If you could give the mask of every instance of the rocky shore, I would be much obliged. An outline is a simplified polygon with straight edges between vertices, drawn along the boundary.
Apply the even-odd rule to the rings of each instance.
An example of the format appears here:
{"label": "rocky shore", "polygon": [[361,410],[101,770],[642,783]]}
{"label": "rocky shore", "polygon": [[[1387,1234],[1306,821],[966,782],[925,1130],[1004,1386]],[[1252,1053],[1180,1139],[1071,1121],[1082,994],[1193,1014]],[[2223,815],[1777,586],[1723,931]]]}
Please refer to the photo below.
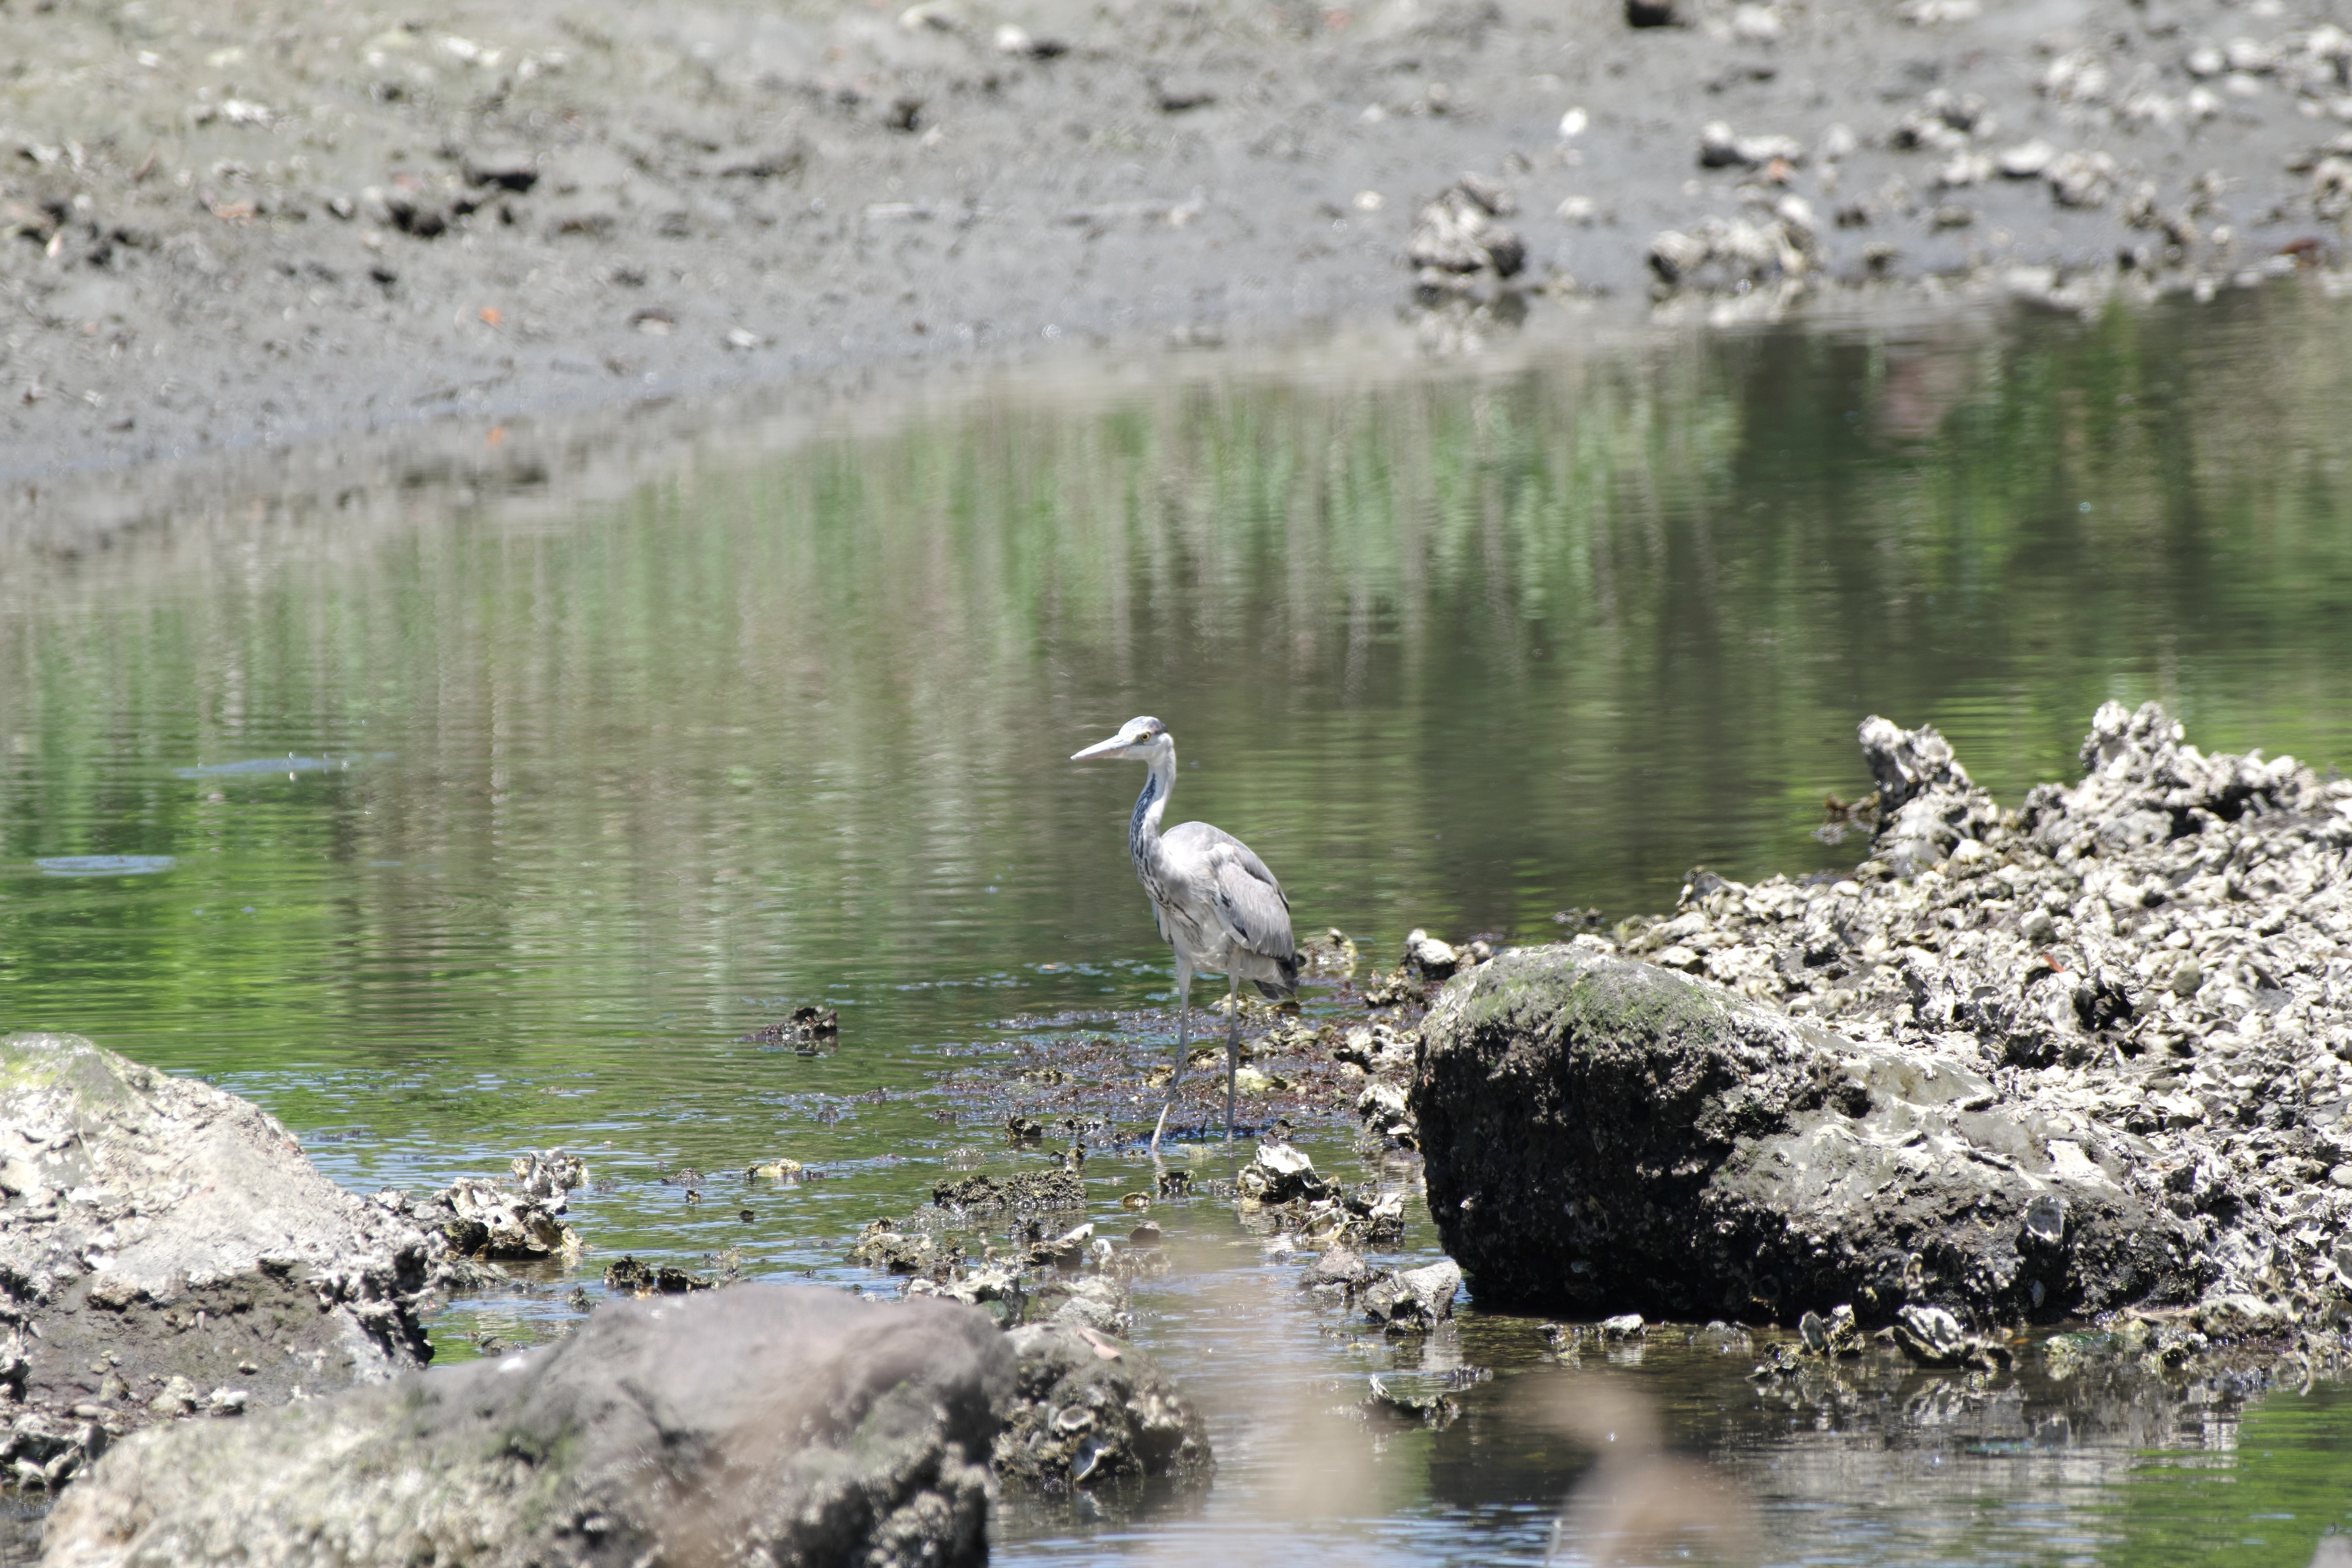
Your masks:
{"label": "rocky shore", "polygon": [[[1859,735],[1879,788],[1858,805],[1834,802],[1824,836],[1869,831],[1870,853],[1852,871],[1740,884],[1695,870],[1675,912],[1602,926],[1585,915],[1566,944],[1500,952],[1412,932],[1392,969],[1367,969],[1339,932],[1307,943],[1309,966],[1338,984],[1313,1022],[1256,1008],[1244,1047],[1244,1117],[1254,1127],[1352,1120],[1364,1151],[1404,1162],[1383,1184],[1409,1189],[1423,1173],[1441,1239],[1486,1304],[1577,1316],[1821,1325],[1814,1339],[1876,1331],[1928,1363],[1955,1363],[2030,1324],[2095,1319],[2171,1367],[2239,1343],[2292,1347],[2309,1367],[2342,1363],[2352,1313],[2352,781],[2320,777],[2291,758],[2202,753],[2160,708],[2106,706],[2094,718],[2076,782],[2044,784],[2005,808],[1976,785],[1941,735],[1872,718]],[[1146,1108],[1099,1041],[1045,1051],[1018,1081],[1018,1128],[1114,1141]],[[1297,1212],[1278,1135],[1237,1184],[1197,1187],[1273,1231]],[[1291,1232],[1349,1259],[1362,1219],[1318,1189],[1324,1214]],[[1189,1101],[1205,1131],[1221,1107]]]}
{"label": "rocky shore", "polygon": [[1586,339],[1604,318],[1769,316],[1824,290],[2091,308],[2115,293],[2213,295],[2298,272],[2340,290],[2352,195],[2352,34],[2312,0],[2082,0],[2055,9],[2007,0],[1855,6],[1800,0],[1444,0],[1327,6],[969,0],[806,9],[571,0],[524,14],[468,0],[257,8],[203,4],[0,12],[0,54],[20,63],[0,101],[0,472],[16,481],[454,421],[488,454],[509,425],[783,384],[856,388],[894,369],[1003,364],[1078,345],[1196,347],[1412,318],[1425,346],[1455,350],[1523,325]]}
{"label": "rocky shore", "polygon": [[0,1405],[9,1422],[0,1437],[8,1484],[39,1492],[58,1489],[124,1435],[192,1415],[226,1415],[394,1377],[429,1357],[421,1319],[442,1279],[440,1244],[397,1209],[343,1192],[314,1168],[279,1122],[248,1102],[202,1082],[153,1071],[73,1036],[17,1034],[0,1043]]}
{"label": "rocky shore", "polygon": [[[1446,1425],[1486,1370],[1462,1361],[1453,1321],[1464,1288],[1486,1308],[1554,1314],[1552,1360],[1623,1359],[1653,1339],[1752,1358],[1761,1397],[1799,1410],[1895,1399],[1922,1368],[1975,1412],[2003,1378],[2066,1385],[2095,1405],[2174,1418],[2190,1384],[2240,1397],[2352,1365],[2352,1069],[2338,1047],[2352,1036],[2352,785],[2284,759],[2202,753],[2158,707],[2095,714],[2075,780],[1994,802],[1936,731],[1870,719],[1859,733],[1878,789],[1824,829],[1871,831],[1868,857],[1848,873],[1740,884],[1695,870],[1675,910],[1516,950],[1411,933],[1393,969],[1371,970],[1337,931],[1305,944],[1329,993],[1307,1016],[1254,1006],[1243,1089],[1253,1156],[1230,1180],[1163,1167],[1106,1217],[1087,1155],[1150,1120],[1112,1039],[1083,1037],[1011,1076],[949,1079],[948,1099],[992,1094],[1014,1147],[1068,1140],[1030,1171],[945,1176],[927,1202],[843,1242],[903,1303],[614,1264],[606,1302],[555,1343],[420,1373],[430,1294],[506,1268],[577,1268],[565,1197],[588,1172],[560,1150],[421,1198],[341,1194],[259,1110],[207,1085],[155,1074],[68,1036],[11,1038],[0,1110],[0,1261],[12,1484],[62,1498],[47,1539],[57,1563],[220,1562],[329,1521],[361,1563],[485,1544],[618,1562],[721,1536],[782,1555],[859,1552],[877,1562],[976,1562],[994,1494],[1202,1484],[1215,1468],[1202,1415],[1133,1340],[1138,1283],[1180,1268],[1160,1224],[1171,1205],[1225,1209],[1268,1258],[1296,1259],[1302,1300],[1379,1342],[1432,1349],[1345,1412],[1367,1422]],[[1287,1134],[1333,1121],[1354,1124],[1370,1180],[1333,1180]],[[1418,1189],[1449,1258],[1398,1258]],[[807,1401],[812,1422],[779,1436],[774,1399]],[[731,1514],[685,1507],[724,1473]],[[481,1461],[483,1423],[525,1437]],[[748,1166],[745,1179],[805,1179],[779,1159]],[[651,1446],[691,1458],[650,1471],[629,1458]],[[1207,1084],[1191,1114],[1214,1120],[1222,1086]]]}
{"label": "rocky shore", "polygon": [[1948,1308],[1973,1329],[2134,1309],[2210,1340],[2268,1335],[2340,1360],[2352,1300],[2344,1230],[2352,1212],[2352,1069],[2337,1053],[2352,1034],[2347,850],[2352,850],[2352,781],[2321,779],[2291,759],[2202,754],[2159,708],[2108,705],[2093,721],[2077,784],[2042,785],[2005,810],[1975,785],[1941,736],[1871,719],[1860,736],[1878,782],[1872,857],[1849,875],[1743,885],[1696,871],[1676,912],[1500,958],[1448,984],[1425,1020],[1412,1087],[1434,1218],[1474,1285],[1505,1300],[1775,1319],[1850,1306],[1865,1327]]}
{"label": "rocky shore", "polygon": [[[156,1073],[72,1036],[11,1036],[0,1051],[0,1402],[12,1489],[71,1500],[49,1521],[45,1561],[91,1563],[247,1562],[331,1536],[341,1562],[390,1563],[482,1551],[584,1561],[707,1560],[755,1549],[800,1562],[978,1563],[999,1483],[1053,1493],[1148,1480],[1199,1485],[1214,1470],[1202,1418],[1155,1364],[1129,1342],[1124,1281],[1158,1254],[1087,1246],[1091,1228],[1043,1242],[1012,1269],[966,1271],[953,1246],[863,1247],[932,1298],[887,1308],[835,1291],[751,1285],[620,1260],[605,1271],[612,1300],[557,1342],[431,1373],[421,1319],[442,1291],[491,1284],[510,1268],[577,1268],[584,1248],[563,1216],[586,1167],[560,1149],[517,1157],[509,1181],[466,1178],[422,1199],[392,1190],[364,1200],[335,1188],[266,1112],[207,1084]],[[1085,1202],[1073,1183],[974,1180],[943,1190],[957,1222],[1024,1225]]]}

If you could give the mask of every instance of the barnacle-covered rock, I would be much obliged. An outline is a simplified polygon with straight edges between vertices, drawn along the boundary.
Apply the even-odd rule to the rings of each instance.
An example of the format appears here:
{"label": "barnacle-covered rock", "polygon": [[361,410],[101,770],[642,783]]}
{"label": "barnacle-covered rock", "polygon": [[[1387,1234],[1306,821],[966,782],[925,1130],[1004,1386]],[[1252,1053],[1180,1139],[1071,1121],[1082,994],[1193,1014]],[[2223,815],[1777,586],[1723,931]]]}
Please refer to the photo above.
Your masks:
{"label": "barnacle-covered rock", "polygon": [[753,1285],[690,1298],[604,1303],[573,1336],[556,1344],[225,1423],[184,1426],[122,1443],[62,1503],[47,1527],[46,1561],[81,1568],[311,1561],[322,1538],[351,1568],[458,1561],[772,1561],[975,1565],[984,1562],[992,1480],[986,1466],[1022,1358],[984,1315],[944,1302],[877,1308],[831,1290]]}
{"label": "barnacle-covered rock", "polygon": [[[27,1034],[0,1039],[0,1401],[13,1409],[0,1431],[0,1473],[16,1486],[54,1489],[88,1465],[113,1437],[156,1421],[207,1409],[277,1405],[297,1395],[390,1378],[430,1357],[419,1315],[446,1278],[443,1242],[414,1219],[401,1193],[365,1198],[342,1191],[312,1165],[283,1125],[255,1105],[212,1085],[152,1070],[74,1035]],[[222,1388],[243,1394],[242,1401],[214,1400]]]}
{"label": "barnacle-covered rock", "polygon": [[1006,1336],[1018,1359],[1014,1393],[998,1406],[1003,1422],[992,1444],[992,1459],[997,1474],[1009,1482],[1052,1494],[1130,1479],[1167,1478],[1187,1485],[1205,1482],[1214,1470],[1203,1419],[1156,1364],[1132,1345],[1110,1334],[1080,1324],[1059,1322],[1014,1328]]}
{"label": "barnacle-covered rock", "polygon": [[[1762,1145],[1778,1118],[1837,1135],[1760,1170],[1791,1184],[1780,1204],[1782,1290],[1733,1307],[1790,1318],[1849,1301],[1873,1323],[1916,1301],[1981,1319],[2128,1303],[2246,1298],[2315,1322],[2352,1310],[2352,780],[2321,780],[2292,758],[2201,753],[2160,707],[2106,705],[2093,718],[2078,781],[2041,784],[2007,812],[1973,782],[1942,735],[1873,718],[1860,734],[1874,776],[1872,853],[1851,871],[1743,883],[1695,872],[1675,912],[1573,939],[1573,952],[1642,960],[1656,983],[1709,982],[1727,1035],[1817,1026],[1820,1068],[1809,1088],[1732,1050],[1709,1070],[1669,1039],[1673,1007],[1625,1018],[1626,1083],[1586,1093],[1579,1115],[1605,1140],[1640,1142],[1641,1117],[1701,1126],[1692,1092]],[[1413,1089],[1441,1234],[1495,1226],[1551,1241],[1500,1244],[1493,1259],[1462,1254],[1477,1289],[1497,1289],[1523,1262],[1554,1256],[1570,1300],[1608,1310],[1619,1298],[1591,1276],[1615,1268],[1631,1300],[1685,1277],[1669,1259],[1643,1273],[1622,1244],[1676,1215],[1692,1258],[1707,1256],[1727,1211],[1706,1138],[1620,1158],[1544,1201],[1513,1197],[1507,1180],[1461,1186],[1439,1142],[1476,1144],[1430,1119],[1471,997],[1498,993],[1532,957],[1522,952],[1448,987],[1423,1023],[1426,1064]],[[1883,1193],[1846,1225],[1835,1190],[1848,1133],[1888,1161]],[[1842,1263],[1895,1211],[1923,1236],[1866,1281]],[[1571,1020],[1526,1000],[1520,1049],[1553,1050]],[[1544,1100],[1496,1081],[1483,1100],[1540,1123]],[[1675,1196],[1637,1224],[1622,1193],[1655,1178]],[[1924,1137],[1889,1143],[1901,1104],[1914,1106]],[[1523,1205],[1525,1226],[1493,1220],[1490,1205]],[[2097,1246],[2135,1229],[2139,1240],[2097,1262]],[[1927,1070],[1966,1093],[1922,1096]],[[1746,1025],[1728,993],[1762,1007]]]}

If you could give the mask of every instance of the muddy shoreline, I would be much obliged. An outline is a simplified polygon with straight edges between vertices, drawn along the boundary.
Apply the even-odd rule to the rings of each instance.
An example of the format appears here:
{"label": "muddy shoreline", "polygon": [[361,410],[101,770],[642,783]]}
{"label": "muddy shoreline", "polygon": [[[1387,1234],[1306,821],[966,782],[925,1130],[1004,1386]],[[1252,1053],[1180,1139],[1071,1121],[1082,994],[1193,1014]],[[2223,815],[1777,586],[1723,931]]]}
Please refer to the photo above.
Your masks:
{"label": "muddy shoreline", "polygon": [[[792,387],[828,395],[1103,349],[1252,347],[1369,326],[1400,357],[1493,344],[1517,331],[1574,338],[1646,322],[1768,318],[1817,299],[2006,300],[2084,310],[2115,295],[2210,294],[2298,272],[2340,292],[2352,166],[2352,42],[2319,5],[2173,4],[1649,6],[1636,27],[1621,0],[1560,7],[1393,0],[1360,8],[1166,4],[651,8],[582,0],[520,17],[465,0],[398,7],[162,7],[133,2],[0,15],[0,49],[21,62],[0,105],[0,465],[24,513],[52,483],[230,453],[341,448],[370,436],[474,447],[522,422],[619,417],[647,398],[739,401]],[[1428,211],[1469,170],[1495,197],[1469,218],[1509,245],[1465,249]]]}

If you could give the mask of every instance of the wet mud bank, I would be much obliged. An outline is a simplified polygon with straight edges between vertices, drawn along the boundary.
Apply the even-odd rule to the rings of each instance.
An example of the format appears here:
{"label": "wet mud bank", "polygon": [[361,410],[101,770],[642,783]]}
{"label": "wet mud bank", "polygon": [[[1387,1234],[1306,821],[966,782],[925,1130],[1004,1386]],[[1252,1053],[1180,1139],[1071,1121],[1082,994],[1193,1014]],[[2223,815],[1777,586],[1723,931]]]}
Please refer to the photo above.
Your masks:
{"label": "wet mud bank", "polygon": [[2159,708],[2108,705],[2095,718],[2076,784],[2041,785],[2006,810],[1984,795],[1938,735],[1870,720],[1861,736],[1878,784],[1872,856],[1851,874],[1742,885],[1695,871],[1677,912],[1504,957],[1449,984],[1423,1022],[1410,1099],[1426,1158],[1431,1214],[1476,1291],[1506,1304],[1808,1322],[1809,1341],[1881,1327],[1920,1358],[1959,1361],[2015,1324],[2089,1315],[2177,1358],[2245,1339],[2336,1365],[2352,1310],[2343,1239],[2352,1211],[2352,1070],[2338,1053],[2352,1032],[2346,867],[2352,846],[2352,786],[2280,758],[2201,754]]}
{"label": "wet mud bank", "polygon": [[454,423],[478,446],[511,424],[789,384],[860,385],[890,370],[1002,364],[1074,344],[1253,343],[1326,324],[1412,319],[1425,347],[1460,349],[1526,324],[1587,333],[1595,312],[1732,320],[1780,311],[1825,289],[2092,308],[2113,294],[2212,293],[2298,272],[2340,287],[2352,184],[2352,35],[2321,5],[1936,3],[1886,7],[1684,0],[1250,7],[1135,3],[654,8],[579,0],[530,13],[436,0],[398,8],[124,5],[14,10],[0,17],[0,52],[21,63],[0,103],[0,471],[53,492],[59,475]]}

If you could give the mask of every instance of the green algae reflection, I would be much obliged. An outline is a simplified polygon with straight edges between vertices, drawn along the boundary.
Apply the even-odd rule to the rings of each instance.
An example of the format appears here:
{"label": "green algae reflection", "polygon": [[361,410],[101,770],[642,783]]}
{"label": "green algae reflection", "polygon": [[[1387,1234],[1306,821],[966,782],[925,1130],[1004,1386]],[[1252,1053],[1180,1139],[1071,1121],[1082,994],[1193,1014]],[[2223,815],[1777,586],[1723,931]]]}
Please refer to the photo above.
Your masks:
{"label": "green algae reflection", "polygon": [[[1080,739],[1141,710],[1169,721],[1187,764],[1173,810],[1241,831],[1285,876],[1301,926],[1342,925],[1384,953],[1407,927],[1541,936],[1556,910],[1662,908],[1694,861],[1741,877],[1850,862],[1858,846],[1816,842],[1821,796],[1865,788],[1851,735],[1865,712],[1938,723],[2004,798],[2063,773],[2097,702],[2163,698],[2204,744],[2352,759],[2352,328],[2343,309],[2289,292],[2221,308],[1915,331],[1781,332],[1671,342],[1639,354],[1340,386],[1192,379],[1114,395],[1003,397],[865,435],[693,464],[614,504],[383,504],[241,523],[72,563],[16,562],[0,585],[0,1023],[82,1028],[129,1050],[182,1041],[189,1066],[320,1042],[380,1053],[731,1031],[765,1019],[745,998],[836,996],[914,1022],[888,986],[1155,954],[1117,840],[1129,786],[1060,761]],[[155,875],[46,876],[67,863]]]}

